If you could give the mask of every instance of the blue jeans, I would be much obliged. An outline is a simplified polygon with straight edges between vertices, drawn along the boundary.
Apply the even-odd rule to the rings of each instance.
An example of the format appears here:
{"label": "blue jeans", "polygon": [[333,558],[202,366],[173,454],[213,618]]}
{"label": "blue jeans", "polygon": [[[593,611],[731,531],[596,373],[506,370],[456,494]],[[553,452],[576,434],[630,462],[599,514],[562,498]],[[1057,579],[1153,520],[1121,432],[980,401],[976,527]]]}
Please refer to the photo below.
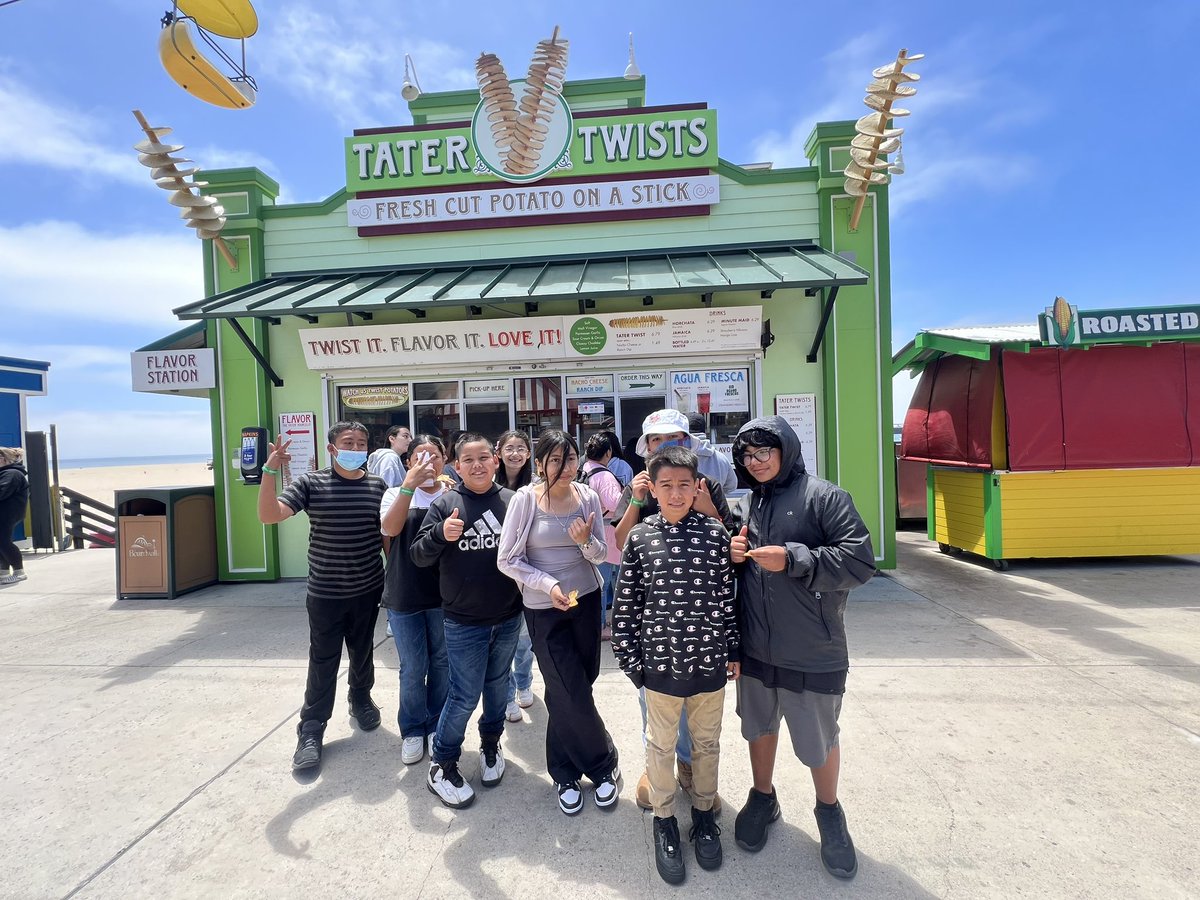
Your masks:
{"label": "blue jeans", "polygon": [[[691,741],[688,729],[686,707],[681,709],[676,748],[676,754],[679,760],[688,765],[691,765]],[[647,742],[647,710],[645,688],[639,688],[638,692],[642,723],[642,733],[643,747]]]}
{"label": "blue jeans", "polygon": [[612,607],[614,585],[619,566],[618,564],[605,562],[597,565],[602,581],[602,595],[600,607],[600,617],[601,627],[605,626],[607,619],[607,609]]}
{"label": "blue jeans", "polygon": [[520,631],[521,617],[518,613],[502,623],[492,626],[475,626],[458,623],[446,617],[444,627],[449,670],[449,691],[436,730],[433,757],[439,763],[458,762],[468,722],[482,696],[483,708],[478,727],[481,739],[500,738],[504,729],[509,675]]}
{"label": "blue jeans", "polygon": [[398,715],[398,723],[402,737],[421,737],[434,733],[448,692],[448,664],[442,610],[438,609],[406,613],[388,609],[387,614],[399,660],[400,701]]}
{"label": "blue jeans", "polygon": [[532,644],[524,616],[522,614],[520,631],[513,661],[512,670],[509,677],[507,703],[515,701],[517,690],[530,690],[532,683],[532,670],[534,659]]}

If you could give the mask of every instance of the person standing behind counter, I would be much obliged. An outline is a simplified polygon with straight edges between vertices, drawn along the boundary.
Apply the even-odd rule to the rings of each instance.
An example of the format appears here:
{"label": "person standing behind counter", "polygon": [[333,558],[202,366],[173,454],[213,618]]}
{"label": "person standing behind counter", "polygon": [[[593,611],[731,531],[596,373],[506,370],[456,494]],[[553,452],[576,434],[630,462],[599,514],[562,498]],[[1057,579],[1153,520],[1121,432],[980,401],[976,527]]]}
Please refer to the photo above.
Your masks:
{"label": "person standing behind counter", "polygon": [[302,474],[277,498],[276,486],[281,467],[290,461],[289,444],[280,434],[275,444],[269,443],[258,496],[258,517],[263,524],[277,524],[304,510],[310,521],[306,604],[310,629],[308,675],[292,769],[301,770],[320,767],[325,726],[332,713],[343,642],[349,658],[348,691],[350,714],[365,732],[380,726],[380,714],[370,695],[374,682],[373,643],[384,579],[379,509],[387,484],[364,471],[367,454],[368,431],[360,422],[336,422],[328,431],[329,468]]}

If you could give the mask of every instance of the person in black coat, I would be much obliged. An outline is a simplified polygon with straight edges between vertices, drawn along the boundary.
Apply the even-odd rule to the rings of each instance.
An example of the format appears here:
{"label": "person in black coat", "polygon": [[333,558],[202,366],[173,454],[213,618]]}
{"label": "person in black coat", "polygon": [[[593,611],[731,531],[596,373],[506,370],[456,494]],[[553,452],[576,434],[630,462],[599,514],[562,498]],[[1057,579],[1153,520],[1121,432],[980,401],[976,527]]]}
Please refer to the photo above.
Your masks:
{"label": "person in black coat", "polygon": [[19,448],[0,447],[0,584],[12,584],[26,579],[21,551],[12,539],[16,525],[24,519],[29,499],[29,481],[23,463],[23,451]]}

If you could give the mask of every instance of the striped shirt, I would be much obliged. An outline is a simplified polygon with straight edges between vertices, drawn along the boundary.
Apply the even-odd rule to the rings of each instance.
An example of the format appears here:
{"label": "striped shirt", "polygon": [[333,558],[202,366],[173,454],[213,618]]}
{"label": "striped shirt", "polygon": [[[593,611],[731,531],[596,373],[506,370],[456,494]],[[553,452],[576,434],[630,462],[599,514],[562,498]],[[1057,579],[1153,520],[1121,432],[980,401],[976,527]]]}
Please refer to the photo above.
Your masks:
{"label": "striped shirt", "polygon": [[332,467],[300,476],[278,498],[296,512],[307,512],[310,523],[308,562],[308,590],[311,598],[335,600],[346,599],[381,590],[384,576],[380,524],[380,504],[387,487],[382,479],[369,474],[353,480],[342,477]]}

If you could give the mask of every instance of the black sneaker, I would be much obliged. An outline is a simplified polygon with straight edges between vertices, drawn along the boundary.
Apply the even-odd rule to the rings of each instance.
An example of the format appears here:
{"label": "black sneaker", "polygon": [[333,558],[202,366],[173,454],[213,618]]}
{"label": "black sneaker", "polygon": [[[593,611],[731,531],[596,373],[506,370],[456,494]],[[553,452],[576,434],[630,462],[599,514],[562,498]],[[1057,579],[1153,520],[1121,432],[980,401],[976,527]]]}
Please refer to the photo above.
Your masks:
{"label": "black sneaker", "polygon": [[556,784],[560,808],[566,815],[576,815],[583,809],[584,801],[580,784],[577,779],[567,783]]}
{"label": "black sneaker", "polygon": [[356,719],[359,727],[364,731],[371,731],[379,727],[381,720],[379,707],[375,705],[369,694],[358,697],[351,695],[349,699],[349,713],[352,718]]}
{"label": "black sneaker", "polygon": [[302,723],[298,728],[298,741],[292,762],[292,771],[300,771],[320,767],[323,745],[323,727],[313,727],[307,723]]}
{"label": "black sneaker", "polygon": [[828,872],[838,878],[849,879],[855,876],[858,868],[856,854],[852,840],[849,834],[843,810],[839,802],[831,808],[825,808],[819,805],[814,810],[821,839],[821,859]]}
{"label": "black sneaker", "polygon": [[506,768],[503,752],[497,739],[485,740],[480,751],[479,766],[482,784],[486,787],[493,787],[499,785],[503,777]]}
{"label": "black sneaker", "polygon": [[444,806],[454,809],[464,809],[472,804],[475,798],[473,788],[462,776],[458,768],[457,762],[441,762],[433,761],[427,777],[427,788],[438,797]]}
{"label": "black sneaker", "polygon": [[677,820],[674,816],[663,818],[654,816],[655,861],[657,870],[665,882],[672,884],[681,884],[685,877],[685,869]]}
{"label": "black sneaker", "polygon": [[735,821],[735,841],[741,848],[750,852],[758,852],[765,846],[767,839],[767,826],[779,818],[780,812],[775,789],[768,795],[751,788],[746,804],[738,814]]}
{"label": "black sneaker", "polygon": [[721,830],[717,824],[712,810],[702,811],[692,808],[692,826],[688,838],[693,841],[696,859],[701,868],[707,870],[715,870],[721,866],[723,859],[723,852],[720,838]]}

